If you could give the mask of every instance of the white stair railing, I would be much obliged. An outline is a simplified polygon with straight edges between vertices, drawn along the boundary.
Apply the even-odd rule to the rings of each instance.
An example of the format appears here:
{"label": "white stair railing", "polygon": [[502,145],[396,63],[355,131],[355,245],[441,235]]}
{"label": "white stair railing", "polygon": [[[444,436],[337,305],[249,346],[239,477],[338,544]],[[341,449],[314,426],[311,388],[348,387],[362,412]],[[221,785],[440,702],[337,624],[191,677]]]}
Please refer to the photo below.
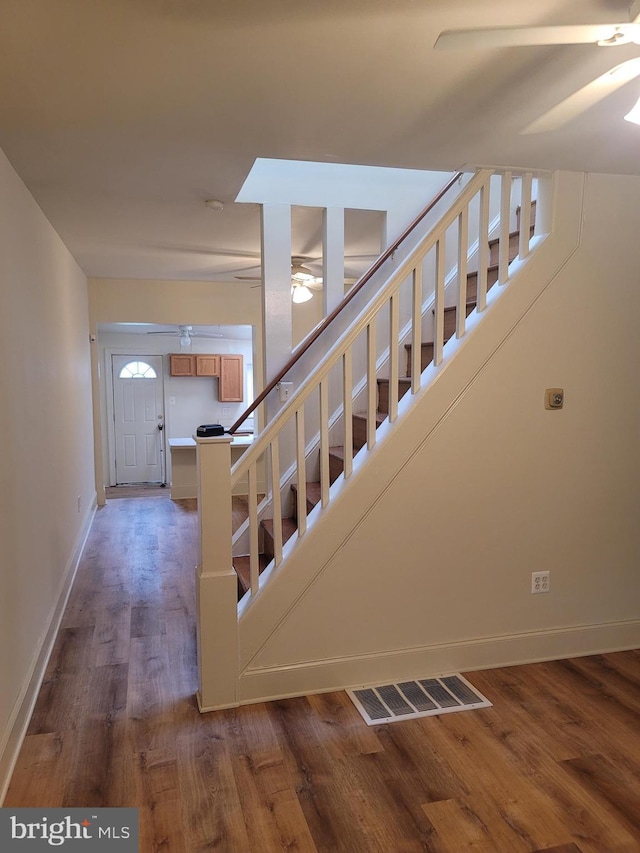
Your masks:
{"label": "white stair railing", "polygon": [[[487,274],[490,233],[500,237],[497,288],[509,282],[507,247],[514,217],[513,179],[518,179],[522,223],[530,223],[533,173],[496,172],[483,168],[472,177],[436,226],[425,235],[384,283],[347,330],[339,337],[282,408],[230,471],[221,488],[229,488],[229,515],[231,489],[244,478],[248,479],[249,590],[237,607],[240,616],[259,592],[267,576],[281,564],[287,553],[307,531],[307,484],[312,480],[320,483],[320,505],[325,508],[331,503],[330,450],[339,432],[344,448],[342,479],[353,477],[355,457],[375,448],[377,438],[378,380],[383,369],[389,380],[389,422],[398,418],[398,381],[406,342],[411,344],[410,395],[416,395],[423,387],[421,344],[433,339],[433,364],[438,367],[445,358],[445,309],[456,306],[455,338],[466,334],[468,305],[467,268],[477,263],[477,292],[474,311],[481,313],[487,308]],[[230,688],[223,695],[202,685],[231,682],[228,669],[233,667],[238,638],[237,627],[223,657],[199,644],[201,680],[199,699],[202,710],[234,704]],[[225,608],[229,602],[230,548],[228,543],[222,548],[224,565],[208,571],[206,565],[199,567],[199,601],[216,602],[216,584],[224,591]],[[225,439],[198,440],[198,478],[220,477],[221,465],[210,460],[220,452],[229,459]],[[296,482],[297,534],[284,544],[283,523],[285,508],[280,496],[283,482]],[[273,558],[270,572],[260,574],[261,511],[266,505],[273,524]],[[207,497],[213,490],[203,486],[198,490],[203,554],[215,551],[214,530],[221,531],[218,523],[209,530]],[[366,425],[363,447],[354,449],[352,414],[363,406]],[[269,495],[258,505],[258,466],[262,459],[267,462]],[[521,259],[529,253],[530,230],[524,226],[520,231],[519,252]],[[199,609],[199,619],[217,619],[216,612]],[[499,212],[490,222],[490,193]],[[475,247],[468,245],[473,231]],[[469,228],[472,217],[478,228]],[[428,319],[433,312],[432,329]]]}
{"label": "white stair railing", "polygon": [[[249,483],[257,483],[257,464],[264,454],[269,465],[272,483],[279,484],[282,476],[280,438],[287,426],[293,424],[295,439],[295,473],[293,479],[297,484],[298,539],[305,535],[307,514],[306,501],[308,435],[315,435],[320,459],[321,502],[324,507],[330,502],[329,475],[330,419],[336,415],[329,406],[329,382],[334,367],[341,364],[344,437],[344,476],[349,478],[353,469],[353,448],[349,433],[354,395],[352,360],[354,348],[363,332],[366,338],[366,446],[370,451],[376,444],[377,385],[380,324],[378,320],[384,314],[389,336],[387,345],[390,388],[397,388],[401,367],[400,310],[402,285],[410,276],[412,281],[411,341],[415,367],[412,371],[411,393],[416,394],[421,388],[420,350],[423,339],[424,281],[423,265],[430,252],[434,252],[435,280],[434,365],[442,364],[444,354],[444,330],[447,239],[453,226],[457,233],[457,253],[456,336],[463,337],[466,324],[466,270],[469,247],[467,243],[469,211],[475,200],[479,203],[479,216],[477,312],[486,309],[489,235],[489,199],[491,170],[481,170],[471,180],[439,223],[418,245],[403,264],[391,276],[352,326],[340,338],[293,395],[286,407],[281,410],[232,469],[232,486],[248,475]],[[250,489],[249,512],[251,597],[258,591],[260,561],[257,530],[259,525],[258,506]],[[499,216],[501,244],[507,247],[512,208],[511,197],[512,173],[503,174]],[[282,530],[282,504],[276,500],[272,506],[275,546],[274,562],[277,567],[283,559]],[[527,173],[522,178],[523,221],[527,222],[530,215],[532,175]],[[312,429],[305,421],[307,403],[317,395],[319,399],[319,421]],[[394,421],[397,415],[398,396],[390,391],[389,421]],[[523,228],[520,237],[520,256],[528,253],[529,231]],[[507,282],[506,261],[502,256],[499,283]]]}

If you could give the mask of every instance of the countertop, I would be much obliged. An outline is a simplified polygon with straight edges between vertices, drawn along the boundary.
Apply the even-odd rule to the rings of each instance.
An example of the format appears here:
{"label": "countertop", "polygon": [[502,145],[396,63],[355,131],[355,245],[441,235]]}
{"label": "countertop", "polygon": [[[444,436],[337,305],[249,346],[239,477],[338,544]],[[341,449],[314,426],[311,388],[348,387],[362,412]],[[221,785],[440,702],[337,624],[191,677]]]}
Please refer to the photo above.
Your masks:
{"label": "countertop", "polygon": [[[194,439],[187,437],[188,438],[169,438],[168,441],[169,448],[172,450],[179,449],[188,449],[197,447]],[[234,435],[230,447],[247,447],[251,445],[254,439],[254,434],[246,434],[244,435]]]}

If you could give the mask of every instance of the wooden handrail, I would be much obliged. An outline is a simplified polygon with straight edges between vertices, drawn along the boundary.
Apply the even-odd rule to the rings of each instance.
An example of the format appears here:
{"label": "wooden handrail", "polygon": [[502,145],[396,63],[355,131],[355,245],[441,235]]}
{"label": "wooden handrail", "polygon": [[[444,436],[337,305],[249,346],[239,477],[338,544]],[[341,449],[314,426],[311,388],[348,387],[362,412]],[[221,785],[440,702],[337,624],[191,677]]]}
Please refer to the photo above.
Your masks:
{"label": "wooden handrail", "polygon": [[463,171],[458,171],[405,229],[402,233],[376,260],[349,291],[337,307],[321,321],[304,341],[287,363],[265,387],[251,404],[228,430],[228,434],[233,434],[285,376],[293,366],[302,356],[380,268],[397,250],[418,225],[442,199],[454,185],[463,175]]}

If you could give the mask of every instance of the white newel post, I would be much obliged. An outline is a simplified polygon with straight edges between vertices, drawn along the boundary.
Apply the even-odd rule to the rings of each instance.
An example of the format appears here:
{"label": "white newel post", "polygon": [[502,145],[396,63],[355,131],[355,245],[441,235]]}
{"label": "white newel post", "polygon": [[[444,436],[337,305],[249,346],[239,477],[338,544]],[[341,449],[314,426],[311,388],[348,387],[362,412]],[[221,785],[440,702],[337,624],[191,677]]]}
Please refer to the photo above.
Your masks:
{"label": "white newel post", "polygon": [[230,436],[204,439],[194,436],[196,443],[198,494],[198,511],[200,542],[200,564],[196,567],[197,607],[197,644],[199,679],[198,701],[201,712],[237,705],[236,691],[238,671],[237,579],[232,563],[232,508],[230,471],[231,467]]}

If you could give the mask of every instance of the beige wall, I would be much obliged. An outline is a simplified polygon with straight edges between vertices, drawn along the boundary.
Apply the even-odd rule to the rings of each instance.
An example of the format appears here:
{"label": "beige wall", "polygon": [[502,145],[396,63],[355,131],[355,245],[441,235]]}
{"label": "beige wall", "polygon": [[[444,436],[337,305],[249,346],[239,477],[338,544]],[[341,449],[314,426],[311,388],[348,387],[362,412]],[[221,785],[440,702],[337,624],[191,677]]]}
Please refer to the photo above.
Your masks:
{"label": "beige wall", "polygon": [[87,286],[86,279],[3,154],[0,151],[0,362],[2,366],[2,403],[0,411],[1,476],[0,521],[0,798],[3,791],[20,732],[27,720],[46,653],[87,526],[95,506]]}
{"label": "beige wall", "polygon": [[193,281],[171,281],[136,279],[90,279],[91,322],[94,327],[98,323],[121,322],[140,322],[190,324],[238,324],[259,325],[261,316],[261,290],[246,283],[224,283]]}
{"label": "beige wall", "polygon": [[[276,577],[243,617],[240,642],[246,672],[239,693],[247,699],[451,670],[640,645],[640,544],[637,515],[640,504],[640,396],[638,389],[640,298],[640,178],[564,175],[565,189],[575,197],[575,228],[532,259],[518,292],[514,283],[435,385],[393,429],[395,437],[379,444],[370,461],[299,544],[280,578]],[[551,594],[531,595],[531,572],[544,568],[551,571]],[[546,387],[564,387],[566,397],[563,411],[544,410]],[[510,333],[510,314],[518,322]],[[557,252],[553,269],[547,259]]]}

